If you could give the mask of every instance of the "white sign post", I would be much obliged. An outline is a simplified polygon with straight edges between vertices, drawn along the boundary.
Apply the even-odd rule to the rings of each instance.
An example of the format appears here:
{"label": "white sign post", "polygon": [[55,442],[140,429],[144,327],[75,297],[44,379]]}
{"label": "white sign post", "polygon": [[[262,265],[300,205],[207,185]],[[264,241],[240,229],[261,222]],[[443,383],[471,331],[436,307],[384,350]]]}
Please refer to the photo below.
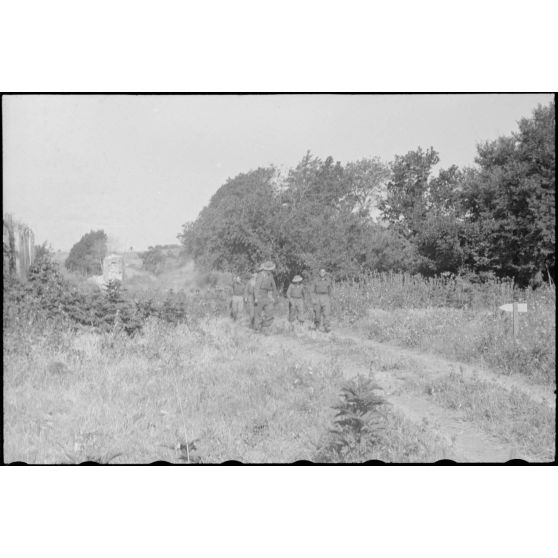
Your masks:
{"label": "white sign post", "polygon": [[514,302],[512,303],[505,304],[499,307],[502,310],[506,312],[512,312],[513,316],[513,333],[514,339],[518,339],[517,338],[519,331],[519,313],[527,313],[527,303],[520,303]]}

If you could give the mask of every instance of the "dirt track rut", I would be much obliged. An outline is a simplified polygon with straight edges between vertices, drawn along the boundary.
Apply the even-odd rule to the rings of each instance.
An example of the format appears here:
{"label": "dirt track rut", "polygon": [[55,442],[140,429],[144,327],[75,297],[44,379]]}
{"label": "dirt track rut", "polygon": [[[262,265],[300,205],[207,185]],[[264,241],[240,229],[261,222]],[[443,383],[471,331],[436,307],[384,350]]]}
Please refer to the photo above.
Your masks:
{"label": "dirt track rut", "polygon": [[[462,412],[441,407],[427,398],[415,393],[405,391],[405,383],[414,377],[433,379],[447,375],[453,371],[462,374],[464,378],[477,378],[495,383],[505,389],[516,389],[528,395],[535,401],[554,406],[555,396],[541,387],[528,384],[516,378],[502,377],[490,371],[450,361],[433,355],[420,353],[360,338],[351,330],[341,330],[329,335],[307,331],[299,332],[297,336],[275,334],[262,339],[267,351],[272,354],[288,350],[302,358],[314,362],[337,361],[346,379],[362,374],[372,372],[377,383],[382,387],[385,397],[395,410],[414,423],[426,425],[446,440],[451,449],[446,457],[457,462],[504,462],[516,458],[527,459],[518,453],[516,446],[489,435],[474,423],[467,420]],[[377,365],[378,359],[392,359],[395,365],[384,371]]]}
{"label": "dirt track rut", "polygon": [[530,383],[519,377],[502,375],[480,366],[476,366],[452,361],[438,355],[419,353],[412,350],[370,340],[363,339],[350,330],[339,330],[338,338],[351,341],[363,348],[376,349],[384,354],[388,354],[397,358],[406,358],[417,368],[423,370],[432,378],[445,376],[452,372],[458,372],[466,379],[477,379],[493,383],[508,390],[517,390],[525,394],[535,401],[552,407],[556,406],[556,394],[547,387]]}

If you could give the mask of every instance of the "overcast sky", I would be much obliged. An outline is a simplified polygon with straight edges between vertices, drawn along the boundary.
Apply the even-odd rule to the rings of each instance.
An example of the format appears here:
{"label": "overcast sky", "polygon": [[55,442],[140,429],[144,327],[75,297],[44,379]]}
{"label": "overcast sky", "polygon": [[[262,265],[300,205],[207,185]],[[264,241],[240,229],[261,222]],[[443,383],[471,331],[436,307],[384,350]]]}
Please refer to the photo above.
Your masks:
{"label": "overcast sky", "polygon": [[308,149],[323,159],[329,155],[343,162],[376,155],[387,161],[414,148],[433,146],[440,154],[441,166],[473,164],[477,143],[515,131],[520,117],[529,116],[538,103],[548,104],[552,95],[463,95],[343,96],[320,95],[238,96],[13,96],[3,97],[3,208],[34,229],[37,243],[48,240],[55,249],[67,250],[87,232],[101,228],[118,240],[120,249],[145,249],[149,245],[174,243],[183,223],[194,219],[228,177],[271,163],[284,169],[295,165]]}

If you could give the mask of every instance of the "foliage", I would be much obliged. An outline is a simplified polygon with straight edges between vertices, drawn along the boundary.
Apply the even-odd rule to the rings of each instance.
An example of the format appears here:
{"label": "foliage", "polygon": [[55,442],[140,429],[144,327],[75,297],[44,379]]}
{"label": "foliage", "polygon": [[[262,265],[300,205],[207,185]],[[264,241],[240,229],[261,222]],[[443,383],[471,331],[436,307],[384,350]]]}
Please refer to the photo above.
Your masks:
{"label": "foliage", "polygon": [[[342,164],[331,157],[322,160],[308,152],[296,166],[282,176],[272,167],[237,175],[221,187],[195,222],[184,224],[181,240],[187,253],[205,268],[246,273],[266,258],[275,261],[278,285],[286,285],[294,274],[310,273],[325,266],[336,280],[351,279],[372,271],[404,271],[432,277],[443,273],[476,275],[481,281],[492,276],[512,278],[521,286],[542,283],[543,276],[555,277],[555,110],[552,104],[535,110],[531,118],[521,119],[517,133],[478,146],[477,167],[463,169],[453,166],[433,172],[440,160],[437,150],[418,148],[403,155],[397,155],[388,167],[376,157]],[[380,225],[372,218],[376,209],[380,210],[383,221]]]}
{"label": "foliage", "polygon": [[390,224],[391,229],[398,232],[415,247],[418,259],[416,269],[427,276],[447,272],[456,273],[462,267],[464,260],[464,249],[462,245],[464,227],[459,211],[459,189],[463,174],[455,165],[445,170],[440,170],[437,176],[431,177],[432,168],[439,162],[438,153],[432,148],[424,152],[420,147],[415,151],[411,151],[403,156],[397,156],[391,166],[393,179],[387,184],[387,196],[379,203],[383,216]]}
{"label": "foliage", "polygon": [[[188,323],[192,327],[208,316],[215,316],[225,314],[228,300],[226,294],[213,288],[202,296],[198,294],[189,296],[182,291],[176,291],[137,293],[129,291],[118,281],[110,281],[104,291],[86,284],[75,284],[64,277],[58,265],[49,255],[45,254],[31,266],[28,275],[28,280],[25,284],[13,277],[7,277],[4,283],[4,326],[7,327],[16,321],[33,321],[40,318],[49,321],[59,321],[65,327],[75,330],[86,327],[105,332],[119,329],[130,335],[141,331],[147,319],[154,317],[172,324]],[[217,281],[217,274],[211,273],[207,281]]]}
{"label": "foliage", "polygon": [[38,260],[46,256],[51,256],[53,253],[52,245],[51,247],[46,240],[43,243],[35,247],[35,260]]}
{"label": "foliage", "polygon": [[503,389],[495,383],[481,380],[477,378],[465,379],[461,373],[451,372],[449,375],[434,379],[417,379],[417,390],[421,395],[428,394],[437,405],[452,410],[459,409],[466,419],[477,424],[491,436],[512,441],[519,456],[529,456],[529,461],[550,462],[555,458],[556,422],[555,410],[548,404],[535,402],[529,395],[518,390],[508,391]]}
{"label": "foliage", "polygon": [[4,305],[3,309],[4,327],[8,326],[15,321],[43,319],[49,321],[58,321],[65,326],[74,330],[89,326],[104,332],[119,327],[131,335],[143,326],[137,308],[118,282],[110,282],[105,293],[96,289],[91,291],[78,287],[63,277],[58,264],[46,253],[29,268],[28,281],[24,283],[14,278],[4,282]]}
{"label": "foliage", "polygon": [[352,322],[368,316],[371,311],[379,309],[384,310],[435,308],[444,307],[478,311],[494,310],[497,306],[516,299],[530,299],[532,290],[521,291],[509,280],[487,277],[481,282],[472,282],[469,277],[449,274],[433,277],[425,277],[419,274],[399,273],[365,273],[350,280],[339,282],[335,285],[335,291],[332,303],[332,311],[339,320]]}
{"label": "foliage", "polygon": [[107,236],[103,230],[87,232],[71,249],[68,257],[65,262],[65,266],[68,270],[80,273],[88,276],[102,274],[102,266],[103,260],[107,253]]}
{"label": "foliage", "polygon": [[377,395],[374,391],[382,388],[370,378],[359,376],[341,388],[341,401],[333,407],[337,412],[334,421],[334,426],[326,443],[318,453],[318,461],[353,462],[361,462],[366,461],[372,449],[381,439],[380,434],[384,424],[384,417],[380,409],[388,402],[381,396]]}
{"label": "foliage", "polygon": [[277,202],[274,192],[274,184],[275,170],[271,168],[261,168],[251,172],[242,174],[230,180],[215,193],[207,207],[203,209],[195,223],[184,225],[181,238],[187,252],[194,257],[205,268],[240,272],[251,270],[263,260],[271,257],[274,253],[273,232],[270,225],[277,210]]}
{"label": "foliage", "polygon": [[147,251],[140,253],[139,254],[144,269],[155,275],[159,275],[164,272],[177,268],[180,264],[184,263],[184,260],[181,247],[177,245],[157,245],[155,246],[149,246]]}
{"label": "foliage", "polygon": [[[279,246],[277,257],[285,271],[285,280],[294,273],[326,267],[335,279],[349,277],[373,266],[375,262],[370,259],[372,245],[383,253],[384,248],[389,251],[390,247],[374,240],[383,234],[383,229],[373,221],[370,213],[371,203],[381,195],[385,181],[389,173],[387,166],[378,159],[365,159],[343,166],[328,156],[324,161],[307,153],[300,163],[290,171],[281,189],[281,212],[276,215]],[[281,268],[279,274],[281,281]]]}
{"label": "foliage", "polygon": [[[257,344],[249,331],[232,327],[227,320],[206,319],[195,330],[184,324],[171,324],[152,317],[137,335],[128,336],[120,332],[102,333],[59,331],[35,323],[22,330],[11,328],[4,333],[8,350],[4,364],[4,455],[7,462],[18,460],[34,463],[82,462],[89,459],[127,463],[151,463],[158,460],[177,462],[183,461],[187,439],[190,462],[218,463],[228,460],[251,462],[291,462],[312,457],[313,441],[319,438],[331,415],[330,402],[339,387],[339,375],[327,364],[314,365],[290,353],[279,359]],[[58,374],[53,371],[52,361],[65,363],[65,372]]]}
{"label": "foliage", "polygon": [[415,151],[411,151],[403,156],[396,156],[391,165],[392,177],[387,185],[385,198],[381,202],[380,207],[384,217],[392,226],[406,237],[410,237],[420,229],[420,225],[429,209],[429,179],[432,168],[439,162],[439,155],[432,147],[425,152],[420,147]]}
{"label": "foliage", "polygon": [[477,163],[479,168],[469,172],[463,184],[462,202],[470,235],[468,265],[477,270],[492,270],[500,276],[513,276],[523,286],[538,272],[547,272],[554,277],[555,261],[555,108],[553,103],[546,107],[538,107],[530,119],[524,118],[519,123],[519,133],[479,145]]}
{"label": "foliage", "polygon": [[413,249],[401,250],[401,244],[406,242],[395,233],[388,233],[373,221],[370,212],[374,201],[381,196],[385,181],[389,175],[389,168],[377,158],[350,163],[345,167],[331,157],[322,160],[307,153],[296,167],[283,177],[272,167],[239,175],[220,188],[195,222],[185,224],[181,238],[186,252],[205,268],[245,273],[252,271],[263,259],[272,259],[276,265],[276,275],[279,284],[286,285],[294,274],[326,267],[335,278],[342,278],[392,262],[395,267],[409,269],[416,263],[413,258],[406,258]]}
{"label": "foliage", "polygon": [[[502,280],[495,277],[474,283],[463,277],[447,276],[431,278],[406,274],[374,274],[360,277],[358,281],[347,281],[336,284],[332,307],[333,315],[342,323],[348,323],[360,328],[369,337],[380,342],[390,342],[422,350],[436,352],[457,361],[481,363],[503,372],[520,374],[540,383],[551,383],[555,377],[555,333],[556,329],[555,310],[555,287],[548,283],[537,288],[520,289],[511,281]],[[513,340],[511,316],[499,310],[499,306],[514,300],[527,302],[528,312],[521,315],[518,341]]]}

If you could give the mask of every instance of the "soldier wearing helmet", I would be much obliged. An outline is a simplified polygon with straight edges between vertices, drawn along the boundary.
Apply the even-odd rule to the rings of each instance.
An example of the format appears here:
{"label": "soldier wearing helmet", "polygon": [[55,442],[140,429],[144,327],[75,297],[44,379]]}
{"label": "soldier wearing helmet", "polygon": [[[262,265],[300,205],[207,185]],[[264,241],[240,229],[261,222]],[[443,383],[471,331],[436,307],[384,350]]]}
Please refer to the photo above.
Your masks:
{"label": "soldier wearing helmet", "polygon": [[304,322],[304,301],[306,297],[305,287],[302,283],[304,279],[299,275],[295,275],[292,280],[292,281],[287,290],[286,295],[289,305],[289,313],[288,320],[293,325],[294,325],[295,318],[301,326]]}
{"label": "soldier wearing helmet", "polygon": [[245,302],[249,318],[249,327],[254,330],[255,324],[255,304],[254,300],[255,294],[255,289],[257,274],[257,272],[253,272],[250,278],[247,282],[245,287],[244,296],[244,302]]}
{"label": "soldier wearing helmet", "polygon": [[272,323],[274,318],[272,312],[274,302],[278,299],[277,288],[272,273],[275,268],[275,264],[271,261],[267,261],[260,266],[260,270],[256,278],[254,299],[255,307],[255,331],[267,332]]}
{"label": "soldier wearing helmet", "polygon": [[331,279],[327,277],[325,269],[320,269],[319,275],[314,281],[311,289],[311,293],[313,297],[314,309],[314,320],[315,328],[319,330],[320,322],[323,322],[323,326],[326,333],[330,331],[331,296],[332,290],[332,284]]}

